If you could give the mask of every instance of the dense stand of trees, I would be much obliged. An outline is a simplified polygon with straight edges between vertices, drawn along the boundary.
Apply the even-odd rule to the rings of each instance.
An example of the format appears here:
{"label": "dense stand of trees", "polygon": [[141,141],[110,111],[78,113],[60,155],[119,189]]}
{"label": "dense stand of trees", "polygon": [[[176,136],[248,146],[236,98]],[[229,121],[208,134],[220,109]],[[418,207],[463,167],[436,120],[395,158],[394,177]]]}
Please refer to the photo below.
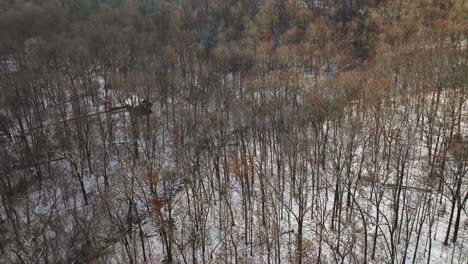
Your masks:
{"label": "dense stand of trees", "polygon": [[466,246],[468,182],[467,55],[467,4],[462,0],[339,0],[137,0],[13,0],[0,2],[0,263],[408,263],[464,263],[468,254]]}

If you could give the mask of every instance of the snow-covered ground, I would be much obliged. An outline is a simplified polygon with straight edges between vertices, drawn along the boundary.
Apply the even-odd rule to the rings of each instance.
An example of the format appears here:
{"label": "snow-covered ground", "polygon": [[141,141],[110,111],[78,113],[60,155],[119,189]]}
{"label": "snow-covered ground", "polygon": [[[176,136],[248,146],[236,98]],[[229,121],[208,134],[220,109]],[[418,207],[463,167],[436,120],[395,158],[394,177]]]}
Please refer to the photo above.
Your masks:
{"label": "snow-covered ground", "polygon": [[[452,242],[454,222],[451,227],[449,245],[443,245],[449,222],[452,195],[448,187],[438,192],[437,183],[431,183],[429,175],[431,162],[428,158],[429,133],[424,125],[416,126],[415,104],[410,103],[404,107],[389,107],[381,124],[371,109],[365,118],[362,113],[352,112],[339,121],[329,120],[316,131],[310,129],[301,134],[272,132],[263,138],[254,135],[255,130],[248,130],[250,119],[236,120],[231,115],[230,128],[223,128],[225,139],[212,127],[206,130],[191,131],[188,122],[163,119],[170,116],[165,107],[155,104],[152,115],[134,119],[126,112],[106,116],[92,116],[101,119],[93,122],[84,147],[62,152],[64,159],[42,167],[53,171],[39,184],[13,196],[19,221],[37,228],[23,232],[23,244],[37,249],[37,241],[57,244],[57,253],[65,259],[76,259],[88,245],[74,243],[84,236],[93,237],[99,244],[90,245],[104,252],[101,263],[128,263],[128,255],[141,264],[145,255],[147,263],[160,263],[168,256],[165,244],[170,243],[176,263],[214,263],[296,263],[299,222],[302,226],[303,263],[333,263],[365,263],[392,263],[390,256],[394,256],[394,263],[427,263],[430,255],[430,263],[465,263],[468,254],[466,246],[468,220],[465,207],[462,211],[457,242]],[[113,90],[105,91],[103,77],[97,77],[99,105],[85,111],[87,115],[106,110],[102,103],[110,99],[119,107],[125,98],[140,98],[135,95],[123,95]],[[456,161],[448,156],[444,174],[447,185],[452,186]],[[466,137],[468,129],[465,103],[460,128],[462,136]],[[79,125],[71,123],[72,143],[80,142]],[[9,259],[17,259],[13,250],[16,244],[1,244]],[[440,109],[435,118],[439,124],[448,120]],[[249,135],[243,138],[235,126],[240,123],[248,128],[243,132]],[[468,190],[466,175],[462,175],[461,194]],[[32,169],[16,174],[26,179],[36,172]],[[65,118],[72,118],[72,105],[67,103]],[[7,213],[2,206],[0,220],[7,219]],[[396,195],[399,176],[402,180],[400,194]],[[211,103],[206,109],[218,109]],[[88,205],[84,200],[83,189],[87,196]],[[190,109],[186,104],[179,111]],[[26,258],[28,250],[20,252]],[[7,231],[8,238],[16,237]],[[367,256],[363,255],[367,242]],[[323,158],[321,145],[326,150]],[[135,147],[140,155],[135,158]],[[442,96],[441,105],[447,104]],[[443,144],[434,140],[432,145]],[[237,78],[229,74],[228,80]],[[434,137],[442,132],[435,130]],[[19,128],[13,133],[20,134]]]}

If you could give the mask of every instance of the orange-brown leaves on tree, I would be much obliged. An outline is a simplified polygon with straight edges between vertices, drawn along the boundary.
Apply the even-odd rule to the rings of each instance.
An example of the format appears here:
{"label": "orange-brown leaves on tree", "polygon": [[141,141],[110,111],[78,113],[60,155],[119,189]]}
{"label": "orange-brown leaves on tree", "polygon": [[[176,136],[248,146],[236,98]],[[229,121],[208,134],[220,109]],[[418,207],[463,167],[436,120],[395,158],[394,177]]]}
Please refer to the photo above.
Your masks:
{"label": "orange-brown leaves on tree", "polygon": [[149,185],[150,189],[155,189],[159,181],[159,170],[155,170],[157,171],[149,171],[144,175],[144,179],[148,185]]}
{"label": "orange-brown leaves on tree", "polygon": [[336,89],[342,89],[345,96],[345,100],[349,103],[356,103],[360,101],[363,97],[363,93],[364,91],[363,87],[366,83],[365,72],[356,70],[341,72],[333,82],[333,87]]}
{"label": "orange-brown leaves on tree", "polygon": [[272,81],[278,86],[283,87],[293,88],[297,88],[300,86],[300,82],[303,75],[303,72],[299,70],[293,69],[289,69],[287,70],[277,70],[272,72],[271,77]]}
{"label": "orange-brown leaves on tree", "polygon": [[174,134],[172,139],[173,143],[173,147],[176,148],[180,148],[184,147],[185,141],[185,136],[180,134]]}
{"label": "orange-brown leaves on tree", "polygon": [[177,57],[177,53],[175,49],[171,47],[167,47],[163,52],[161,58],[164,62],[172,63],[176,58]]}
{"label": "orange-brown leaves on tree", "polygon": [[228,60],[229,60],[230,52],[227,46],[223,44],[219,44],[214,50],[214,57],[216,61],[217,62],[221,64],[227,64]]}
{"label": "orange-brown leaves on tree", "polygon": [[262,42],[259,44],[257,53],[260,60],[263,60],[265,61],[270,60],[273,52],[273,42],[269,41],[271,42]]}
{"label": "orange-brown leaves on tree", "polygon": [[297,56],[296,49],[295,45],[284,45],[279,47],[276,51],[277,56],[279,64],[285,67],[289,66],[293,66],[296,62],[300,60],[301,59]]}
{"label": "orange-brown leaves on tree", "polygon": [[255,168],[254,159],[251,155],[247,154],[234,154],[235,156],[230,158],[227,163],[228,164],[224,164],[224,168],[226,172],[233,176],[235,176],[238,180],[242,180],[246,178],[251,177],[255,174]]}
{"label": "orange-brown leaves on tree", "polygon": [[[293,257],[293,263],[297,263],[298,262],[300,257],[301,257],[301,259],[303,264],[310,264],[327,263],[326,260],[326,256],[321,255],[321,259],[319,259],[318,255],[318,249],[319,247],[317,239],[309,239],[303,238],[302,245],[302,252],[296,252],[296,253]],[[299,256],[299,254],[302,254],[302,256]]]}
{"label": "orange-brown leaves on tree", "polygon": [[211,116],[209,116],[211,123],[212,127],[217,129],[222,128],[225,122],[223,114],[220,112],[215,112],[209,115]]}
{"label": "orange-brown leaves on tree", "polygon": [[201,59],[207,59],[209,57],[210,53],[210,49],[205,47],[201,47],[197,49],[196,52],[197,57]]}
{"label": "orange-brown leaves on tree", "polygon": [[381,76],[377,76],[373,78],[371,76],[367,82],[362,85],[364,85],[363,90],[363,96],[364,102],[367,104],[371,104],[378,103],[384,98],[385,94],[389,92],[389,86],[391,82],[389,78],[387,77]]}
{"label": "orange-brown leaves on tree", "polygon": [[246,84],[250,91],[256,91],[260,89],[265,85],[263,81],[255,75],[249,75],[244,77]]}
{"label": "orange-brown leaves on tree", "polygon": [[334,41],[334,38],[332,30],[331,30],[323,19],[319,19],[316,23],[310,24],[306,32],[306,39],[313,48],[315,51],[320,52],[326,48],[329,43],[329,42]]}
{"label": "orange-brown leaves on tree", "polygon": [[250,177],[248,176],[253,176],[254,174],[255,169],[252,156],[248,154],[241,154],[239,162],[237,164],[235,171],[236,176],[240,179]]}
{"label": "orange-brown leaves on tree", "polygon": [[368,86],[372,89],[378,89],[378,90],[387,88],[390,82],[389,78],[385,77],[379,77],[381,78],[373,79],[369,80]]}
{"label": "orange-brown leaves on tree", "polygon": [[268,42],[272,40],[272,34],[270,33],[262,33],[260,34],[258,39],[261,41],[266,41]]}
{"label": "orange-brown leaves on tree", "polygon": [[167,204],[167,201],[163,199],[157,198],[153,198],[151,199],[150,200],[150,205],[152,209],[158,210],[162,208],[163,206]]}
{"label": "orange-brown leaves on tree", "polygon": [[308,115],[312,122],[317,124],[322,122],[326,119],[328,112],[328,105],[327,101],[324,97],[317,94],[310,94],[305,97],[304,108],[304,110]]}
{"label": "orange-brown leaves on tree", "polygon": [[272,75],[272,81],[280,85],[282,85],[286,83],[289,77],[287,71],[276,70],[278,71],[273,71],[271,75]]}
{"label": "orange-brown leaves on tree", "polygon": [[296,27],[293,27],[284,33],[282,37],[284,43],[298,43],[302,41],[304,37],[304,31]]}
{"label": "orange-brown leaves on tree", "polygon": [[122,87],[123,83],[123,78],[121,74],[117,72],[114,72],[110,74],[110,82],[111,88],[116,89],[120,89]]}

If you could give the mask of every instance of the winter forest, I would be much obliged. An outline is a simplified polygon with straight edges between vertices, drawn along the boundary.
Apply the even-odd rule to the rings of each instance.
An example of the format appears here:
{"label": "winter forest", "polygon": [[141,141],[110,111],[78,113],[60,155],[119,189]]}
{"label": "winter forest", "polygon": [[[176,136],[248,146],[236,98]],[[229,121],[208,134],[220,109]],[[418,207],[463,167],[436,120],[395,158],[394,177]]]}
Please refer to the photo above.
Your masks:
{"label": "winter forest", "polygon": [[468,255],[468,63],[468,1],[462,0],[0,0],[0,263],[192,264],[225,263],[369,264],[467,263]]}

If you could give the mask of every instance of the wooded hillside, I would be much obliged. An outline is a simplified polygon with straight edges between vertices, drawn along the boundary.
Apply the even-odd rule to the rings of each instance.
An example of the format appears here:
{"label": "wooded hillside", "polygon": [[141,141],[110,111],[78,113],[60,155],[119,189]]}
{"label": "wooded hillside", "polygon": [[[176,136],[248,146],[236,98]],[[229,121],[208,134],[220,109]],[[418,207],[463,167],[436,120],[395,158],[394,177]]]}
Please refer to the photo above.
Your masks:
{"label": "wooded hillside", "polygon": [[467,64],[468,2],[461,0],[0,0],[0,263],[364,263],[467,263],[468,215],[466,208],[468,196],[468,69]]}

